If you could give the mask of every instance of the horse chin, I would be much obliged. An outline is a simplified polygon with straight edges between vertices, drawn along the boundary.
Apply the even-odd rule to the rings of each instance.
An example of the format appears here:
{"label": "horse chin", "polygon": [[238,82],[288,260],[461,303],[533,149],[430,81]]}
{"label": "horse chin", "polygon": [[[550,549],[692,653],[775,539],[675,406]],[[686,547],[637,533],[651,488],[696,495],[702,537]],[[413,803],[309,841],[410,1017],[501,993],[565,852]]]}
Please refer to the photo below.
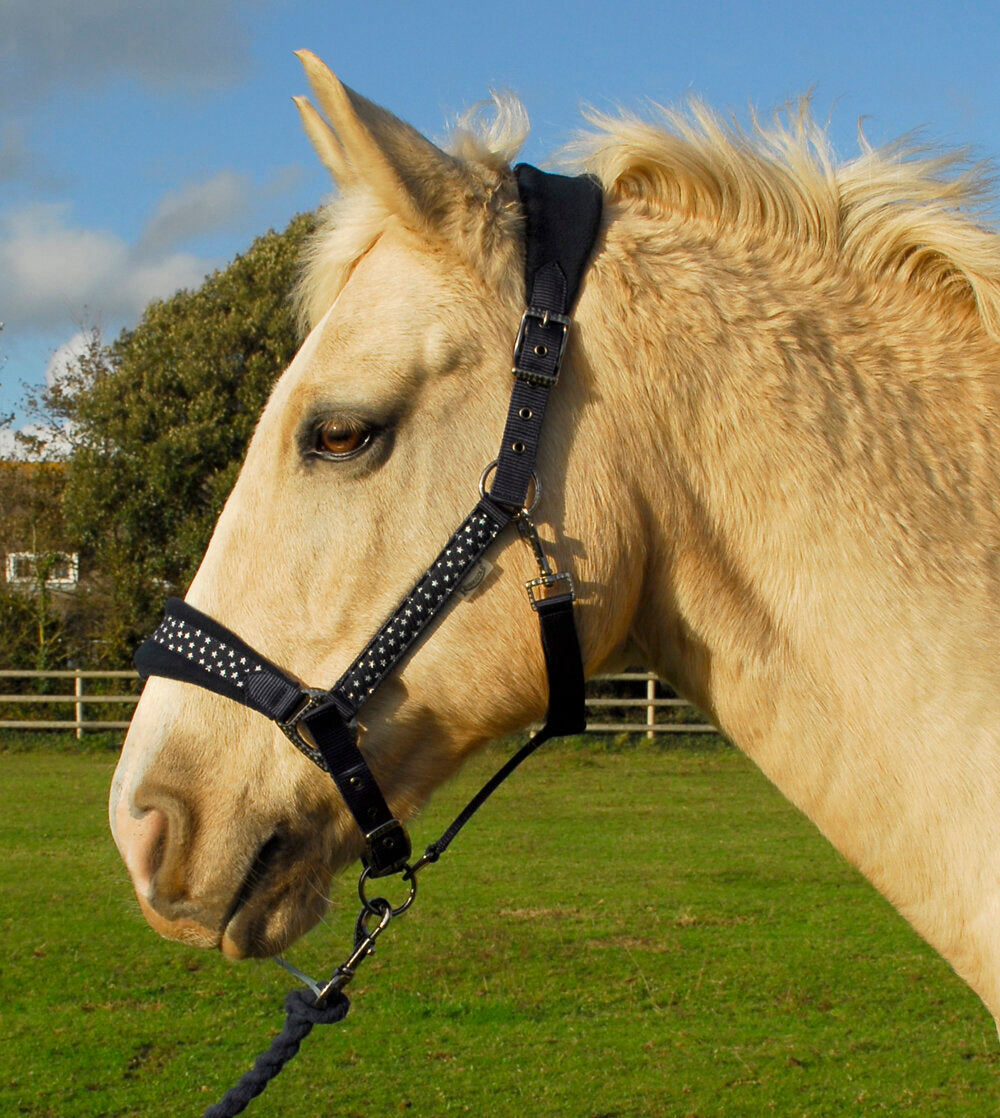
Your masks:
{"label": "horse chin", "polygon": [[151,928],[164,938],[193,947],[208,949],[220,947],[220,939],[218,931],[208,928],[194,919],[188,918],[170,919],[159,913],[147,899],[137,892],[137,898],[142,914]]}
{"label": "horse chin", "polygon": [[326,891],[316,887],[314,873],[297,887],[284,884],[277,888],[259,887],[254,894],[233,907],[221,930],[208,926],[192,916],[168,917],[159,912],[149,900],[137,894],[141,912],[152,929],[165,938],[191,947],[220,950],[227,957],[233,959],[270,957],[279,954],[321,920],[327,911]]}
{"label": "horse chin", "polygon": [[220,950],[222,954],[231,959],[264,958],[279,954],[308,931],[323,917],[327,906],[321,898],[316,898],[310,906],[303,903],[281,905],[277,908],[250,906],[240,910],[226,925],[222,932],[205,926],[192,918],[169,919],[161,915],[141,895],[138,899],[142,913],[150,927],[165,938],[195,948]]}
{"label": "horse chin", "polygon": [[294,910],[289,921],[280,914],[266,913],[247,917],[242,914],[229,923],[219,939],[218,946],[222,954],[231,959],[256,958],[267,958],[280,954],[318,922],[324,912],[305,913],[301,910]]}
{"label": "horse chin", "polygon": [[293,885],[284,884],[277,890],[260,888],[230,917],[217,941],[219,948],[224,955],[233,959],[270,957],[281,953],[322,919],[328,908],[325,889],[318,889],[311,874],[308,879]]}

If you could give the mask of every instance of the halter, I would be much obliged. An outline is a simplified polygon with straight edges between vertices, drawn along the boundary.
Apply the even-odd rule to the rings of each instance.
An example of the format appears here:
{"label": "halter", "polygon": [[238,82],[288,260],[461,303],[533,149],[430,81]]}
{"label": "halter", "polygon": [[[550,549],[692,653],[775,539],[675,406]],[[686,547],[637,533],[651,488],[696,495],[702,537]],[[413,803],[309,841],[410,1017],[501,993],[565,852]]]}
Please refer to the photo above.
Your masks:
{"label": "halter", "polygon": [[[514,344],[512,392],[499,454],[484,470],[479,482],[480,499],[427,570],[333,686],[325,690],[308,687],[251,648],[229,629],[180,599],[169,598],[163,622],[136,652],[135,663],[141,676],[158,675],[197,685],[250,707],[274,720],[294,745],[331,776],[364,838],[363,870],[359,884],[361,910],[356,921],[353,952],[322,985],[281,959],[276,960],[307,985],[286,997],[286,1024],[269,1048],[205,1118],[235,1118],[296,1053],[303,1038],[315,1024],[342,1021],[350,1005],[343,991],[392,918],[407,910],[415,898],[418,870],[437,859],[492,792],[545,740],[585,730],[584,675],[573,610],[575,595],[571,575],[552,570],[531,516],[542,489],[534,469],[548,396],[557,383],[571,325],[570,314],[600,226],[602,195],[598,183],[587,175],[568,179],[521,163],[514,170],[525,220],[525,282],[527,303]],[[482,580],[482,556],[512,520],[531,546],[539,573],[524,585],[538,619],[548,683],[546,724],[478,792],[443,834],[411,865],[411,839],[394,815],[358,746],[357,714],[456,594]],[[366,893],[367,880],[401,872],[410,894],[399,906]]]}
{"label": "halter", "polygon": [[224,625],[178,598],[169,598],[162,623],[135,653],[135,664],[142,678],[158,675],[193,684],[241,703],[273,720],[299,750],[330,775],[364,837],[364,864],[371,878],[410,870],[411,842],[403,825],[396,819],[358,746],[357,714],[457,593],[481,575],[479,564],[485,552],[512,520],[532,547],[540,573],[525,584],[530,603],[538,617],[549,690],[546,724],[530,745],[585,729],[583,668],[573,612],[575,595],[571,575],[551,569],[531,517],[541,489],[534,470],[548,395],[557,383],[571,325],[570,314],[599,229],[602,199],[599,184],[589,176],[569,178],[520,164],[514,170],[525,221],[525,283],[527,303],[514,344],[512,392],[499,454],[484,470],[479,483],[480,499],[433,562],[334,685],[325,690],[306,686],[258,653]]}

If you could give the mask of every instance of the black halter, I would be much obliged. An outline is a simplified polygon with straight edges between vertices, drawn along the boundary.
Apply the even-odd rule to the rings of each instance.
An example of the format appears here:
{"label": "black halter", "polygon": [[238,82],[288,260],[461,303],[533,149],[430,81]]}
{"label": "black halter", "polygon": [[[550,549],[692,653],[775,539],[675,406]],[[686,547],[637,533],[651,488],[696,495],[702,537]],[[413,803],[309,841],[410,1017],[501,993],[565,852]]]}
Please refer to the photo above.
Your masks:
{"label": "black halter", "polygon": [[[357,712],[401,661],[456,592],[476,576],[480,558],[513,519],[533,547],[540,574],[525,585],[538,617],[549,685],[546,726],[529,744],[531,749],[552,737],[585,729],[583,670],[573,614],[574,591],[570,575],[551,570],[530,517],[529,495],[534,481],[536,502],[539,487],[534,469],[548,396],[558,380],[571,322],[569,315],[596,238],[601,214],[601,189],[591,177],[558,177],[522,163],[514,168],[526,224],[526,307],[514,346],[514,384],[500,451],[480,479],[480,500],[416,584],[334,685],[325,691],[307,687],[249,647],[226,627],[180,599],[170,598],[160,627],[139,647],[134,661],[141,676],[158,675],[191,683],[244,704],[274,720],[299,750],[330,774],[365,838],[365,863],[372,878],[406,870],[412,847],[404,827],[393,815],[357,744]],[[437,844],[438,855],[459,827],[454,827]]]}

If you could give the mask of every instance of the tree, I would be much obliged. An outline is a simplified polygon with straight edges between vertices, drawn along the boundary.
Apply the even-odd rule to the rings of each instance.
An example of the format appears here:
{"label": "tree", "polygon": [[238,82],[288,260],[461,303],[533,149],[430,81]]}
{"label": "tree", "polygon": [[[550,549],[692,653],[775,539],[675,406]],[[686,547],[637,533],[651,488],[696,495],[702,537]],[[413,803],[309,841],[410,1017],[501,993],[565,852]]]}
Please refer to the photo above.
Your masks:
{"label": "tree", "polygon": [[[13,423],[14,417],[14,413],[0,413],[0,433],[11,427]],[[6,356],[0,354],[0,367],[7,362]],[[0,334],[1,336],[4,328],[4,323],[0,321]]]}
{"label": "tree", "polygon": [[300,340],[291,298],[303,242],[316,224],[312,215],[300,215],[281,233],[266,233],[225,269],[210,276],[199,289],[149,304],[139,325],[105,346],[95,331],[86,350],[62,378],[35,401],[36,411],[47,419],[47,446],[66,458],[67,476],[63,507],[68,530],[78,543],[91,585],[91,603],[99,603],[88,622],[94,647],[87,659],[109,665],[126,662],[137,642],[156,625],[166,593],[183,591],[193,575],[225,499],[234,482],[260,412],[274,381],[295,354]]}
{"label": "tree", "polygon": [[21,560],[19,577],[13,584],[5,580],[0,585],[0,666],[44,670],[58,665],[68,652],[69,631],[65,602],[56,603],[52,579],[70,549],[61,516],[61,498],[65,486],[66,470],[62,463],[3,461],[0,465],[0,553],[7,560],[17,557]]}
{"label": "tree", "polygon": [[[37,558],[30,585],[19,591],[8,585],[6,578],[0,583],[0,667],[27,667],[44,670],[61,649],[62,627],[60,616],[53,606],[49,589],[49,577],[57,558],[53,549],[59,546],[61,531],[59,520],[60,493],[64,479],[59,470],[0,459],[0,555],[5,561],[9,554],[28,551]],[[13,424],[14,414],[2,414],[0,418],[0,432],[7,431]],[[0,366],[7,359],[0,355]]]}

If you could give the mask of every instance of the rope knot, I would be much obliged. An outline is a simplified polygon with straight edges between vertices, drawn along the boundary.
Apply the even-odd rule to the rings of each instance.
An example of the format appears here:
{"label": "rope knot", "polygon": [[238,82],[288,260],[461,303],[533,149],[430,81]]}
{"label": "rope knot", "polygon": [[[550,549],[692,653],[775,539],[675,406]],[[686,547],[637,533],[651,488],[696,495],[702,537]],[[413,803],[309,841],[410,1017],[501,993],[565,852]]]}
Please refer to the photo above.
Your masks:
{"label": "rope knot", "polygon": [[311,988],[301,988],[290,991],[285,999],[285,1007],[288,1025],[294,1027],[307,1023],[310,1027],[314,1025],[339,1023],[346,1016],[350,1005],[349,999],[340,991],[333,991],[324,1003],[317,1007],[316,1003],[317,995]]}

